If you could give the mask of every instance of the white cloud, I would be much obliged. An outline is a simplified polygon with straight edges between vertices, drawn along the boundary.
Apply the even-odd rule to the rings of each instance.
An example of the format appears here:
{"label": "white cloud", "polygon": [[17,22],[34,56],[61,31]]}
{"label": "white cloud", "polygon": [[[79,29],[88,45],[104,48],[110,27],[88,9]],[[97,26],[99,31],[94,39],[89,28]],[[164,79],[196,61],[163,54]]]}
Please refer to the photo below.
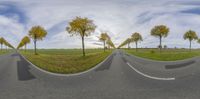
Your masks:
{"label": "white cloud", "polygon": [[25,29],[24,25],[20,23],[16,20],[12,18],[10,18],[3,16],[0,15],[0,28],[1,32],[0,33],[0,37],[3,37],[12,44],[14,44],[14,45],[18,44],[20,38],[21,40],[22,36],[24,36]]}
{"label": "white cloud", "polygon": [[[16,37],[18,42],[20,37],[26,35],[31,26],[36,25],[42,25],[48,30],[48,34],[47,38],[37,44],[41,48],[81,48],[81,41],[80,37],[71,37],[66,33],[65,28],[70,20],[76,16],[80,16],[87,17],[93,20],[96,25],[98,26],[96,32],[91,35],[91,36],[86,38],[86,47],[100,47],[95,43],[99,43],[97,36],[99,36],[101,31],[108,31],[112,39],[115,44],[120,44],[124,40],[130,36],[134,32],[140,32],[145,40],[139,44],[143,47],[154,47],[158,45],[158,39],[150,36],[150,31],[153,26],[160,24],[165,24],[170,27],[170,33],[168,37],[163,40],[163,43],[168,45],[170,47],[178,46],[181,47],[186,47],[188,46],[184,43],[188,43],[181,38],[184,32],[189,29],[193,29],[198,33],[200,30],[197,26],[200,26],[200,20],[199,15],[195,14],[187,13],[180,12],[189,9],[200,8],[197,4],[200,3],[198,0],[189,1],[185,0],[165,0],[167,1],[153,0],[144,1],[138,0],[123,0],[125,1],[117,0],[101,0],[103,1],[95,0],[84,0],[84,2],[81,0],[68,1],[64,0],[54,1],[48,1],[44,0],[39,2],[35,1],[26,1],[21,2],[17,0],[15,4],[19,9],[23,11],[27,18],[27,23],[25,24],[21,23],[17,21],[19,16],[16,16],[12,18],[6,18],[4,15],[4,19],[0,17],[0,24],[3,24],[5,20],[5,22],[11,22],[4,25],[7,27],[5,32],[12,32],[14,36],[8,36],[8,38],[12,38]],[[198,44],[194,43],[194,47],[200,47]],[[17,45],[16,41],[14,44]],[[4,7],[3,5],[0,7]],[[32,45],[29,46],[32,47]]]}

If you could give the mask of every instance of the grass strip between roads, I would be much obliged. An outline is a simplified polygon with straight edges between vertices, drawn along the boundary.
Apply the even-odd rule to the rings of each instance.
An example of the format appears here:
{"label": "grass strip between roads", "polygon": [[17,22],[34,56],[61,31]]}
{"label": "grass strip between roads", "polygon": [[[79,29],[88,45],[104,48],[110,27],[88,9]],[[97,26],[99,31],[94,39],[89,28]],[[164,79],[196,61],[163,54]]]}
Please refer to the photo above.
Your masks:
{"label": "grass strip between roads", "polygon": [[21,51],[22,56],[23,55],[31,62],[35,65],[45,70],[56,73],[67,74],[76,73],[84,71],[89,69],[95,66],[101,62],[107,57],[111,54],[112,50],[107,50],[106,52],[102,52],[104,51],[100,49],[87,49],[86,52],[87,53],[85,57],[82,56],[82,50],[78,49],[46,49],[43,50],[38,50],[39,55],[34,55],[34,54],[33,50],[29,50],[25,52],[26,51]]}
{"label": "grass strip between roads", "polygon": [[185,49],[163,49],[161,53],[160,53],[158,49],[138,49],[138,52],[135,51],[135,49],[125,49],[126,52],[133,55],[140,57],[154,60],[163,61],[173,61],[186,59],[191,58],[196,56],[200,56],[200,50],[196,49],[194,49],[190,52],[189,50]]}

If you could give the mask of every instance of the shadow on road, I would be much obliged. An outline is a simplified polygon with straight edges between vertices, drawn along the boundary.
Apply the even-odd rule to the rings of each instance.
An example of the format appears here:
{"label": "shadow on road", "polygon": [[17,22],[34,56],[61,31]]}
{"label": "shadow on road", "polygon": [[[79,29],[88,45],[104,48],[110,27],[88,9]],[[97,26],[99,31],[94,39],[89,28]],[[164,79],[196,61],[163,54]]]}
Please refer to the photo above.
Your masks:
{"label": "shadow on road", "polygon": [[108,70],[110,67],[112,62],[113,56],[112,54],[103,64],[100,64],[102,65],[95,70],[95,71],[99,71]]}
{"label": "shadow on road", "polygon": [[17,68],[18,76],[18,80],[23,81],[35,79],[35,77],[30,73],[29,68],[30,70],[29,66],[30,64],[20,55],[16,55],[14,56],[19,56],[20,60],[20,61],[17,62]]}
{"label": "shadow on road", "polygon": [[165,68],[168,69],[174,69],[183,67],[190,66],[190,65],[195,63],[195,61],[193,60],[191,61],[190,61],[183,63],[170,65],[166,65]]}

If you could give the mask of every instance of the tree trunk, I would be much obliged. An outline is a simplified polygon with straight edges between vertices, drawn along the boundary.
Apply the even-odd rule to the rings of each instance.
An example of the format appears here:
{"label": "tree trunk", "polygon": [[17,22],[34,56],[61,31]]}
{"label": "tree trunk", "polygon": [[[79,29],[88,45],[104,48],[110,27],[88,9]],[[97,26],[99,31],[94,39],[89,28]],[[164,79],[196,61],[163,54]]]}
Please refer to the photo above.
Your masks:
{"label": "tree trunk", "polygon": [[34,50],[36,56],[37,54],[37,52],[36,49],[37,51],[36,46],[36,41],[38,40],[34,39]]}
{"label": "tree trunk", "polygon": [[82,48],[83,56],[85,56],[85,49],[84,40],[84,36],[82,36]]}
{"label": "tree trunk", "polygon": [[189,47],[191,52],[191,39],[190,41],[190,46]]}
{"label": "tree trunk", "polygon": [[104,53],[105,51],[105,41],[103,41],[104,45]]}
{"label": "tree trunk", "polygon": [[137,45],[138,45],[136,40],[135,45],[136,43],[136,53],[137,51]]}
{"label": "tree trunk", "polygon": [[159,44],[160,49],[160,53],[161,53],[162,47],[162,36],[160,36],[160,46]]}
{"label": "tree trunk", "polygon": [[26,43],[25,45],[25,53],[26,51]]}
{"label": "tree trunk", "polygon": [[128,43],[128,49],[130,49],[130,43]]}
{"label": "tree trunk", "polygon": [[2,45],[4,44],[1,44],[1,52],[2,50]]}

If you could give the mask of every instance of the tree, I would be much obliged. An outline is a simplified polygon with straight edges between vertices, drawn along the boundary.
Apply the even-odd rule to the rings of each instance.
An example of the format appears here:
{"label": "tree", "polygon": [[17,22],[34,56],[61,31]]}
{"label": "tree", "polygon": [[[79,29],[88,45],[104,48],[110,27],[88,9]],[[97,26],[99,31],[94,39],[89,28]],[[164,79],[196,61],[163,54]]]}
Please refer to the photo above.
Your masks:
{"label": "tree", "polygon": [[9,43],[7,46],[10,48],[14,49],[14,47]]}
{"label": "tree", "polygon": [[70,23],[69,21],[69,26],[66,27],[66,31],[73,36],[74,35],[79,35],[81,36],[82,44],[82,48],[83,56],[85,56],[85,46],[84,41],[85,37],[89,36],[91,33],[95,31],[96,27],[96,25],[92,22],[94,21],[87,18],[75,17],[77,18],[73,19]]}
{"label": "tree", "polygon": [[22,46],[25,46],[25,50],[26,52],[26,47],[29,42],[30,44],[30,38],[27,36],[26,36],[22,39],[21,43],[22,41],[24,45]]}
{"label": "tree", "polygon": [[115,48],[115,46],[111,39],[108,39],[106,43],[108,43],[106,44],[113,48]]}
{"label": "tree", "polygon": [[9,44],[5,39],[4,44],[6,48],[5,48],[7,52],[7,48]]}
{"label": "tree", "polygon": [[128,48],[129,50],[130,48],[130,43],[132,42],[132,38],[127,38],[125,42],[127,44]]}
{"label": "tree", "polygon": [[8,47],[14,49],[14,47],[6,40],[2,37],[0,39],[1,49],[2,51],[3,46],[2,48],[3,44],[4,44],[6,48],[6,51]]}
{"label": "tree", "polygon": [[198,43],[200,44],[200,39],[198,39],[197,42]]}
{"label": "tree", "polygon": [[37,46],[36,45],[38,40],[43,40],[43,39],[47,34],[47,32],[43,27],[39,26],[36,26],[32,27],[29,31],[29,35],[31,39],[32,37],[34,44],[34,49],[35,55],[37,55],[37,51],[35,50],[37,50]]}
{"label": "tree", "polygon": [[164,45],[164,49],[167,49],[167,45]]}
{"label": "tree", "polygon": [[5,44],[5,40],[2,36],[0,39],[1,49],[2,52],[3,46],[4,42]]}
{"label": "tree", "polygon": [[190,30],[186,32],[183,37],[185,41],[186,40],[188,39],[190,44],[189,43],[190,52],[191,50],[192,43],[191,45],[192,40],[197,40],[198,38],[198,37],[195,31]]}
{"label": "tree", "polygon": [[4,40],[4,44],[6,47],[6,51],[8,47],[14,49],[14,48],[8,41]]}
{"label": "tree", "polygon": [[105,51],[106,45],[106,41],[109,39],[107,33],[101,33],[100,38],[99,36],[99,40],[103,42],[104,48],[104,53]]}
{"label": "tree", "polygon": [[[159,26],[155,26],[151,31],[151,35],[157,37],[159,37],[160,42],[160,46],[163,46],[162,45],[162,38],[167,37],[169,32],[169,28],[167,26],[163,25],[157,25]],[[162,48],[163,47],[160,47],[160,53],[162,49]]]}
{"label": "tree", "polygon": [[110,38],[106,43],[112,48],[115,48],[115,46],[113,42],[112,42]]}
{"label": "tree", "polygon": [[163,47],[160,45],[158,45],[157,48],[159,48],[159,49]]}
{"label": "tree", "polygon": [[138,47],[138,41],[142,41],[143,40],[141,35],[139,34],[141,33],[134,32],[136,33],[132,34],[132,36],[131,36],[133,41],[135,42],[136,46],[136,53],[137,51],[137,47],[138,49],[137,45]]}
{"label": "tree", "polygon": [[112,47],[113,48],[115,48],[115,46],[110,37],[108,34],[106,34],[107,38],[106,43],[107,44],[109,49]]}
{"label": "tree", "polygon": [[24,43],[22,42],[21,41],[18,45],[17,49],[19,49],[24,46]]}
{"label": "tree", "polygon": [[118,47],[119,48],[124,47],[122,46],[128,45],[128,49],[130,46],[129,46],[131,42],[133,42],[132,38],[127,38],[126,40],[121,43]]}

